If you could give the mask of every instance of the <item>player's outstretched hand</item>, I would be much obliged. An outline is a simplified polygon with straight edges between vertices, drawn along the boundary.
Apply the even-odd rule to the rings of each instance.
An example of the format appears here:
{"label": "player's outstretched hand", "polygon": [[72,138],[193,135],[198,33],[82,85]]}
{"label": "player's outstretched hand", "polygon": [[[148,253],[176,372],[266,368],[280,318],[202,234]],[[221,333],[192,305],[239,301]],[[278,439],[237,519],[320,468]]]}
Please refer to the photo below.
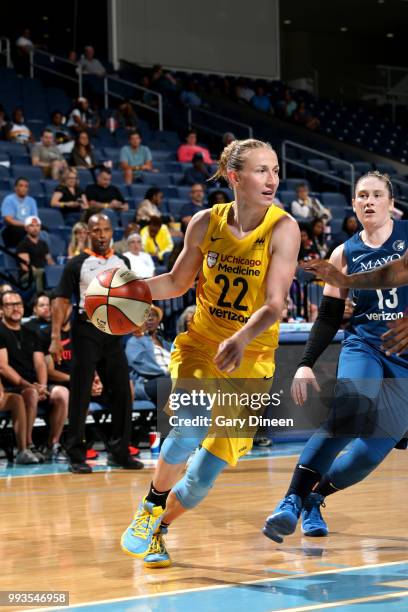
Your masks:
{"label": "player's outstretched hand", "polygon": [[228,373],[233,371],[238,368],[241,362],[244,350],[241,343],[232,337],[220,343],[216,356],[214,358],[214,362],[218,369]]}
{"label": "player's outstretched hand", "polygon": [[300,267],[306,271],[314,274],[318,278],[335,287],[347,288],[347,276],[345,275],[327,260],[311,260],[300,263]]}
{"label": "player's outstretched hand", "polygon": [[383,343],[381,347],[386,352],[387,356],[394,354],[400,355],[408,350],[408,315],[406,315],[402,318],[386,324],[390,329],[381,336]]}
{"label": "player's outstretched hand", "polygon": [[315,376],[312,369],[310,367],[302,366],[296,371],[291,387],[291,394],[292,398],[296,405],[301,406],[304,404],[307,399],[307,385],[310,384],[316,389],[316,391],[320,392],[320,388],[318,384]]}
{"label": "player's outstretched hand", "polygon": [[55,363],[60,364],[62,358],[63,346],[60,339],[52,339],[49,349],[49,353],[50,353]]}

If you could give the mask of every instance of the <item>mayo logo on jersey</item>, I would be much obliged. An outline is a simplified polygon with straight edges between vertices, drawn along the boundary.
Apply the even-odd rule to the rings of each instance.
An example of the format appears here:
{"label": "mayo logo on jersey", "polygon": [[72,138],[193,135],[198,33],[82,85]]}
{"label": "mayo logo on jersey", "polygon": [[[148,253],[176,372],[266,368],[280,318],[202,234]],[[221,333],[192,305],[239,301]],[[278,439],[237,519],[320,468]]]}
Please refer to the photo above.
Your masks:
{"label": "mayo logo on jersey", "polygon": [[[386,264],[390,262],[401,258],[401,255],[398,253],[394,253],[394,254],[376,259],[377,260],[371,260],[367,262],[360,262],[361,271],[367,271]],[[357,258],[353,258],[354,262]]]}
{"label": "mayo logo on jersey", "polygon": [[218,252],[208,251],[207,256],[207,265],[209,268],[213,268],[216,264],[219,256]]}
{"label": "mayo logo on jersey", "polygon": [[397,240],[393,243],[392,248],[396,251],[404,251],[405,249],[405,241],[403,240]]}

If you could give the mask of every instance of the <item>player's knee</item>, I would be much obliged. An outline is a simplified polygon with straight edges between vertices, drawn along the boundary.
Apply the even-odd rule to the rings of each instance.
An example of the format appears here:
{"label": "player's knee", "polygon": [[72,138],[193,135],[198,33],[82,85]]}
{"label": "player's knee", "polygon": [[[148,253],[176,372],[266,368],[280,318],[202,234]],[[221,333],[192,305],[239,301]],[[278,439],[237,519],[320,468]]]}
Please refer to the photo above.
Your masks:
{"label": "player's knee", "polygon": [[339,393],[333,401],[331,411],[327,421],[327,427],[329,431],[337,436],[357,436],[366,437],[371,435],[375,429],[377,420],[376,415],[376,403],[374,399],[368,396],[355,394],[349,390],[348,391]]}
{"label": "player's knee", "polygon": [[194,458],[185,475],[174,487],[173,491],[179,501],[184,508],[190,509],[196,506],[207,496],[219,474],[228,463],[211,454],[203,448]]}
{"label": "player's knee", "polygon": [[173,465],[179,464],[185,462],[193,451],[199,446],[202,439],[181,437],[173,437],[170,435],[163,442],[161,450],[161,458],[167,463]]}

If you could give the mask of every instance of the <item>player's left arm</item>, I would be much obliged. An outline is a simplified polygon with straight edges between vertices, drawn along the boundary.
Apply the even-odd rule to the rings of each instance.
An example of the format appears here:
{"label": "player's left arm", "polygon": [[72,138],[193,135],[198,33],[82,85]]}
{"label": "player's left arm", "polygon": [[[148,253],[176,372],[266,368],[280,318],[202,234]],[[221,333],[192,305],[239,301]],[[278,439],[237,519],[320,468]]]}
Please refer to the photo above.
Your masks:
{"label": "player's left arm", "polygon": [[219,369],[230,372],[239,367],[246,346],[256,337],[280,319],[295,272],[297,265],[297,260],[300,244],[300,233],[298,223],[291,217],[285,216],[275,224],[271,241],[271,259],[266,279],[265,303],[251,316],[249,320],[241,329],[228,339],[221,343],[214,361]]}

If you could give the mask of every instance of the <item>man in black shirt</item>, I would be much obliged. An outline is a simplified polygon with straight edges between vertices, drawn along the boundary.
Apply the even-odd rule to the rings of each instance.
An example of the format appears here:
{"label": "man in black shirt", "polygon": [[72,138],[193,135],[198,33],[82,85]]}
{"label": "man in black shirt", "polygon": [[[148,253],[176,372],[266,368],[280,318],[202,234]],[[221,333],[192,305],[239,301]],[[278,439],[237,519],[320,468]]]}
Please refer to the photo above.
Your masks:
{"label": "man in black shirt", "polygon": [[[40,293],[35,298],[33,306],[33,311],[34,317],[27,321],[24,326],[39,335],[41,339],[45,341],[46,337],[43,332],[47,331],[50,327],[51,320],[50,297],[44,293]],[[49,342],[48,344],[44,344],[45,354],[48,352]]]}
{"label": "man in black shirt", "polygon": [[104,386],[112,398],[112,423],[111,440],[109,445],[108,464],[129,469],[139,469],[143,467],[142,463],[130,455],[129,450],[132,416],[132,400],[130,390],[128,365],[121,337],[106,334],[95,327],[89,320],[84,310],[84,294],[89,284],[100,271],[125,266],[130,269],[130,263],[125,257],[116,255],[110,247],[113,231],[109,218],[103,214],[96,214],[89,219],[88,228],[92,249],[86,249],[79,255],[69,260],[65,266],[59,286],[54,292],[56,297],[52,304],[52,340],[49,351],[57,365],[61,361],[63,350],[61,331],[69,309],[72,295],[75,300],[75,317],[72,327],[73,358],[71,370],[69,406],[69,421],[65,446],[70,460],[70,469],[75,473],[88,473],[93,470],[86,462],[85,425],[95,370],[97,370]]}
{"label": "man in black shirt", "polygon": [[25,263],[21,262],[21,269],[24,274],[28,272],[28,264],[32,266],[36,283],[37,292],[42,292],[44,289],[44,267],[47,265],[53,265],[54,262],[46,242],[40,238],[41,226],[41,220],[36,216],[28,216],[25,221],[26,237],[17,244],[16,252]]}
{"label": "man in black shirt", "polygon": [[111,209],[119,213],[128,210],[129,207],[122,194],[116,186],[111,185],[112,176],[108,169],[102,169],[97,176],[95,184],[88,185],[85,190],[85,194],[91,207],[97,212],[103,209]]}
{"label": "man in black shirt", "polygon": [[50,420],[50,433],[48,443],[49,450],[58,444],[67,414],[68,404],[68,390],[57,385],[49,392],[47,388],[47,369],[42,344],[37,334],[21,325],[24,309],[22,298],[18,293],[11,291],[1,294],[1,305],[3,312],[3,319],[0,325],[0,373],[7,386],[5,390],[20,391],[26,405],[27,417],[27,446],[38,456],[42,458],[33,446],[32,441],[32,431],[37,412],[38,402],[48,399],[51,407]]}
{"label": "man in black shirt", "polygon": [[180,211],[180,215],[182,226],[185,230],[189,222],[194,214],[206,208],[205,201],[204,203],[205,195],[205,191],[203,185],[199,183],[192,184],[190,195],[191,201],[183,206]]}

